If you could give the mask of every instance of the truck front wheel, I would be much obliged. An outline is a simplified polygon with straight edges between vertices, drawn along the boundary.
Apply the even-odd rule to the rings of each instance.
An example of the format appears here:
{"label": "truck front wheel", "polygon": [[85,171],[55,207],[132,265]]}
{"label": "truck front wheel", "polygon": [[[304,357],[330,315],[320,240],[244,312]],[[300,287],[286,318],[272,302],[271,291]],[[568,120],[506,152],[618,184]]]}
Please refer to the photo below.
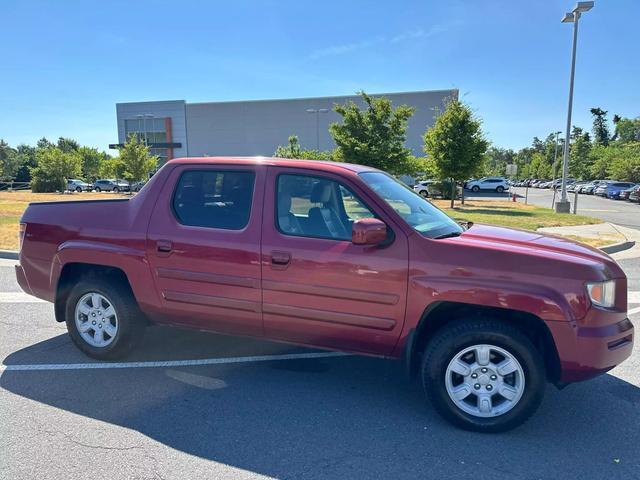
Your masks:
{"label": "truck front wheel", "polygon": [[77,347],[90,357],[103,360],[108,360],[120,358],[128,354],[140,341],[144,333],[145,323],[142,315],[128,287],[116,281],[110,282],[91,277],[80,281],[71,290],[68,296],[66,306],[66,323],[69,334]]}
{"label": "truck front wheel", "polygon": [[426,394],[436,409],[445,419],[464,429],[489,433],[509,430],[523,423],[536,411],[542,400],[546,383],[544,364],[540,354],[530,340],[518,329],[508,324],[488,319],[472,319],[464,321],[456,321],[438,331],[428,344],[423,355],[421,375]]}

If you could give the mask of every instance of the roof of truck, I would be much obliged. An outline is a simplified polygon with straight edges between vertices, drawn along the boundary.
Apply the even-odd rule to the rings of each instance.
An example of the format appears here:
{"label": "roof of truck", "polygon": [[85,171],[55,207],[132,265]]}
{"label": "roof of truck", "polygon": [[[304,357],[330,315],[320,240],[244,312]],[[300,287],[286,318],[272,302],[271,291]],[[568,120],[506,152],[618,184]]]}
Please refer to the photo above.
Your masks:
{"label": "roof of truck", "polygon": [[247,157],[225,156],[218,156],[214,157],[187,157],[171,159],[168,163],[173,164],[231,164],[258,165],[258,164],[282,167],[288,167],[307,168],[328,171],[339,169],[344,170],[349,170],[357,173],[365,171],[374,171],[377,169],[363,165],[338,162],[312,160],[294,159],[289,159],[270,157],[257,156]]}

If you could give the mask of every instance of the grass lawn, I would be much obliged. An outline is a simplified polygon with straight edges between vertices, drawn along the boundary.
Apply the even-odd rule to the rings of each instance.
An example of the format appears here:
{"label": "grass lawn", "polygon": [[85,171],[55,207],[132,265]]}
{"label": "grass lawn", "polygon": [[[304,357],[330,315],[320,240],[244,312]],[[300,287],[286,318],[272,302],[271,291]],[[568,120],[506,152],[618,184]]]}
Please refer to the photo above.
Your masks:
{"label": "grass lawn", "polygon": [[36,194],[23,190],[21,191],[0,191],[0,249],[16,250],[18,247],[18,226],[20,218],[27,206],[30,202],[84,200],[91,199],[105,199],[127,197],[123,194],[97,193],[90,192],[57,194],[55,193],[46,193]]}
{"label": "grass lawn", "polygon": [[528,230],[536,230],[543,227],[551,227],[596,224],[602,223],[602,220],[588,216],[569,214],[557,214],[551,209],[516,202],[504,201],[465,201],[465,205],[461,205],[457,200],[454,208],[450,209],[450,200],[435,200],[431,201],[457,221],[471,221],[475,223],[491,224]]}
{"label": "grass lawn", "polygon": [[[603,223],[598,219],[586,216],[567,214],[557,214],[550,209],[506,201],[467,201],[463,207],[458,201],[454,209],[449,209],[449,201],[441,200],[431,200],[439,207],[457,221],[467,221],[504,226],[529,230],[545,227],[592,224]],[[35,194],[28,191],[1,191],[0,196],[0,249],[14,250],[18,248],[18,222],[29,202],[48,201],[58,201],[119,198],[127,198],[128,194],[118,194],[87,192],[83,193],[51,194]],[[581,238],[574,239],[595,246],[601,246],[613,242],[607,239]],[[308,204],[304,210],[308,212]],[[354,204],[354,210],[359,207]],[[294,203],[294,212],[297,207]]]}

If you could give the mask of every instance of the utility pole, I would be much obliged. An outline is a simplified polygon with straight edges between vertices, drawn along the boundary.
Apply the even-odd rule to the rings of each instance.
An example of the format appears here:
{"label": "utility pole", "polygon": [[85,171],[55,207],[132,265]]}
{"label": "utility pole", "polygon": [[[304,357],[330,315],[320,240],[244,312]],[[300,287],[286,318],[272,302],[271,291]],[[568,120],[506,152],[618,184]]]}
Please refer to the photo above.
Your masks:
{"label": "utility pole", "polygon": [[571,67],[570,73],[569,92],[567,119],[565,134],[565,140],[563,156],[561,199],[555,205],[555,211],[558,213],[570,213],[570,203],[567,197],[566,185],[568,173],[570,133],[571,129],[571,121],[573,97],[575,67],[578,25],[581,14],[591,9],[594,5],[594,1],[583,1],[577,3],[572,12],[566,13],[562,20],[562,23],[573,23],[573,37]]}

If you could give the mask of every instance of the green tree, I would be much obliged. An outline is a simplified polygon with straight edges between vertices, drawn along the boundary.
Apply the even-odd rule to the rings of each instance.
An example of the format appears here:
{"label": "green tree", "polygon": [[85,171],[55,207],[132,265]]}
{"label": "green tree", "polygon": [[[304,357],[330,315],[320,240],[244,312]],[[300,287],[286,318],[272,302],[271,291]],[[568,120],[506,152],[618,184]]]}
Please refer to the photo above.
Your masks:
{"label": "green tree", "polygon": [[[574,126],[572,130],[569,159],[569,171],[571,176],[577,179],[583,179],[588,180],[594,178],[593,168],[594,157],[589,154],[593,146],[588,132],[584,132],[581,128]],[[603,178],[596,175],[594,177]]]}
{"label": "green tree", "polygon": [[156,168],[158,161],[157,156],[149,156],[149,149],[135,134],[131,134],[124,146],[120,150],[120,161],[124,167],[124,178],[132,182],[140,181],[148,178],[149,174]]}
{"label": "green tree", "polygon": [[331,151],[306,150],[301,148],[297,135],[292,135],[288,137],[288,145],[279,145],[276,149],[274,156],[280,158],[302,159],[313,160],[336,161],[335,152]]}
{"label": "green tree", "polygon": [[601,145],[594,146],[591,150],[590,155],[592,158],[592,176],[596,178],[613,178],[619,180],[633,182],[640,182],[640,142],[610,144],[607,148]]}
{"label": "green tree", "polygon": [[590,111],[593,117],[593,125],[594,143],[598,145],[602,145],[607,146],[609,143],[610,136],[606,118],[607,112],[598,107],[594,108],[591,108]]}
{"label": "green tree", "polygon": [[77,152],[64,152],[56,147],[38,149],[36,155],[36,166],[31,169],[32,180],[31,184],[33,192],[53,192],[58,191],[63,192],[66,188],[66,180],[70,178],[74,178],[80,175],[82,163],[81,158]]}
{"label": "green tree", "polygon": [[43,138],[39,139],[36,145],[36,148],[41,149],[47,149],[56,146],[46,138],[42,137]]}
{"label": "green tree", "polygon": [[31,169],[35,167],[37,163],[36,160],[36,153],[37,149],[31,146],[25,144],[21,144],[17,146],[17,151],[19,167],[16,176],[15,181],[22,182],[31,182]]}
{"label": "green tree", "polygon": [[[453,181],[451,188],[455,188],[455,182],[464,180],[481,171],[483,167],[483,161],[488,145],[482,133],[480,119],[476,118],[469,106],[458,100],[450,100],[447,104],[445,110],[437,116],[435,123],[424,135],[424,150],[428,157],[433,158],[438,170],[440,179],[449,179]],[[451,206],[453,208],[455,196],[452,191]]]}
{"label": "green tree", "polygon": [[506,165],[515,163],[515,154],[514,150],[501,148],[491,145],[486,152],[484,166],[485,164],[485,175],[490,176],[504,176],[506,173]]}
{"label": "green tree", "polygon": [[95,148],[83,146],[76,149],[82,160],[82,176],[86,181],[91,182],[95,181],[98,178],[101,164],[108,158],[107,154],[99,151]]}
{"label": "green tree", "polygon": [[20,158],[18,155],[17,150],[11,147],[2,139],[0,139],[0,176],[3,180],[12,181],[15,179],[20,166]]}
{"label": "green tree", "polygon": [[539,152],[535,152],[532,156],[531,161],[529,165],[529,172],[532,177],[540,179],[550,179],[552,176],[552,165],[549,164],[543,154]]}
{"label": "green tree", "polygon": [[607,154],[608,148],[601,145],[593,145],[588,154],[589,162],[589,171],[586,178],[591,179],[604,179],[609,178],[609,171],[611,158]]}
{"label": "green tree", "polygon": [[618,119],[614,121],[616,128],[614,135],[618,142],[622,143],[635,142],[640,141],[640,116],[634,119],[624,118],[618,116],[614,116]]}
{"label": "green tree", "polygon": [[101,162],[98,172],[98,178],[125,178],[125,166],[119,157],[107,159]]}
{"label": "green tree", "polygon": [[366,106],[363,110],[355,103],[350,101],[343,105],[335,105],[334,111],[342,116],[342,122],[330,125],[329,130],[337,146],[336,158],[349,162],[366,165],[397,174],[404,173],[411,168],[410,162],[410,150],[405,147],[407,124],[408,120],[413,114],[414,108],[404,105],[394,108],[390,100],[384,97],[373,97],[363,92],[359,92]]}
{"label": "green tree", "polygon": [[68,138],[63,137],[59,137],[57,143],[57,147],[64,152],[67,153],[79,150],[80,146],[76,140]]}

